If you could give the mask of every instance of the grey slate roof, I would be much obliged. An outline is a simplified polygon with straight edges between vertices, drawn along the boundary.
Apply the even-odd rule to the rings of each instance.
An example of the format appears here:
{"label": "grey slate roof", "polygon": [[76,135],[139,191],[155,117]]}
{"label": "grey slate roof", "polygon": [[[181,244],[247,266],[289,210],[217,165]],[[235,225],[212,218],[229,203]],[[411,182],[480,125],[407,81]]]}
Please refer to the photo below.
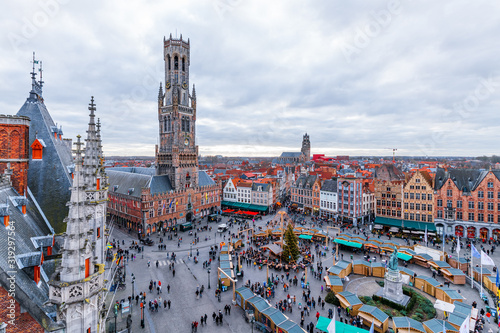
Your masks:
{"label": "grey slate roof", "polygon": [[[150,188],[152,194],[163,193],[173,190],[171,183],[167,175],[156,175],[156,170],[153,168],[129,167],[124,167],[120,168],[107,168],[106,171],[109,178],[110,190],[111,192],[115,192],[136,197],[140,197],[142,188]],[[214,180],[204,171],[198,171],[198,183],[200,187],[205,186],[211,186],[216,184]],[[133,189],[133,190],[129,195],[129,189]]]}
{"label": "grey slate roof", "polygon": [[204,171],[203,170],[199,170],[198,173],[198,183],[200,187],[203,186],[212,186],[216,184],[214,180]]}
{"label": "grey slate roof", "polygon": [[315,175],[311,175],[305,176],[307,175],[301,175],[296,181],[295,186],[299,188],[312,188],[312,186],[316,180],[317,176]]}
{"label": "grey slate roof", "polygon": [[28,175],[28,184],[35,197],[44,213],[56,231],[61,232],[65,230],[64,219],[67,215],[68,211],[66,204],[70,198],[70,188],[72,183],[72,179],[68,169],[73,163],[73,159],[71,151],[66,142],[55,138],[52,129],[57,126],[52,119],[44,103],[31,95],[17,113],[18,116],[25,116],[29,117],[31,121],[29,133],[29,146],[35,141],[35,136],[46,145],[43,150],[43,158],[40,160],[32,160],[31,147],[29,154],[30,157]]}
{"label": "grey slate roof", "polygon": [[[26,211],[26,216],[10,203],[9,211],[10,221],[10,225],[15,227],[15,253],[17,261],[21,264],[20,268],[16,269],[16,299],[24,309],[27,309],[30,314],[40,323],[44,320],[49,325],[56,325],[48,314],[55,314],[56,310],[55,306],[44,305],[48,300],[49,289],[47,284],[45,278],[53,273],[54,267],[52,260],[45,260],[41,268],[42,278],[38,287],[30,274],[29,269],[22,269],[22,267],[29,267],[35,264],[39,264],[41,255],[35,253],[38,251],[35,247],[31,239],[36,237],[45,236],[50,234],[50,229],[44,221],[33,200],[32,201],[28,195]],[[14,270],[9,266],[7,254],[0,257],[0,284],[7,290],[9,289],[8,272]],[[9,229],[5,228],[2,224],[0,227],[0,238],[6,241],[0,242],[0,252],[7,253],[8,247],[7,241]],[[11,187],[0,189],[0,202],[6,202],[9,197],[18,195],[16,191]]]}
{"label": "grey slate roof", "polygon": [[260,191],[267,192],[268,192],[270,188],[270,184],[268,183],[252,183],[252,191],[258,191],[258,188],[261,187],[262,187],[262,190]]}
{"label": "grey slate roof", "polygon": [[438,190],[445,184],[448,179],[452,180],[460,191],[470,192],[476,189],[476,188],[484,178],[488,172],[474,169],[451,169],[447,171],[442,168],[438,168],[436,172],[435,181],[435,190]]}
{"label": "grey slate roof", "polygon": [[[118,171],[107,169],[106,172],[109,178],[109,191],[140,198],[141,194],[141,189],[148,187],[152,176],[142,174],[138,174],[127,172]],[[134,189],[130,194],[129,191],[132,187]]]}
{"label": "grey slate roof", "polygon": [[302,156],[302,152],[282,152],[282,155],[281,153],[280,158],[300,158]]}
{"label": "grey slate roof", "polygon": [[348,291],[343,291],[345,292],[339,292],[338,295],[340,295],[344,297],[351,306],[356,305],[363,304],[356,294],[352,293]]}
{"label": "grey slate roof", "polygon": [[321,191],[332,192],[337,192],[337,181],[335,180],[325,180],[321,188]]}

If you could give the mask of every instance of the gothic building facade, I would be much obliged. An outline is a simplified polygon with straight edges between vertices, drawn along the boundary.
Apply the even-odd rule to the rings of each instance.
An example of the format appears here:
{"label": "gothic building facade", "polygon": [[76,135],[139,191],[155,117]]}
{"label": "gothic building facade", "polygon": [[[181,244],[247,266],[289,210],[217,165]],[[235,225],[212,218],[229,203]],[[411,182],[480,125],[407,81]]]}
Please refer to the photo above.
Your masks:
{"label": "gothic building facade", "polygon": [[83,144],[78,135],[76,146],[75,166],[68,215],[65,221],[68,227],[63,235],[62,257],[60,265],[56,269],[50,281],[49,299],[51,303],[57,305],[57,320],[65,324],[67,332],[101,332],[103,327],[103,318],[102,313],[104,301],[104,272],[105,224],[108,183],[103,164],[103,157],[100,136],[99,122],[95,123],[95,106],[93,96],[90,105],[90,119],[87,132],[86,147],[82,149]]}
{"label": "gothic building facade", "polygon": [[110,215],[117,220],[118,224],[136,230],[142,234],[152,232],[214,213],[220,211],[220,186],[211,179],[206,172],[198,169],[198,147],[195,142],[196,136],[196,95],[194,84],[190,94],[189,89],[190,42],[182,39],[182,34],[178,40],[171,36],[163,41],[164,52],[165,76],[164,84],[160,83],[158,98],[158,114],[159,144],[155,148],[155,168],[115,168],[107,169],[110,181],[109,208]]}
{"label": "gothic building facade", "polygon": [[311,144],[309,136],[306,132],[303,137],[302,144],[300,152],[283,152],[277,160],[278,164],[295,163],[302,163],[310,161]]}

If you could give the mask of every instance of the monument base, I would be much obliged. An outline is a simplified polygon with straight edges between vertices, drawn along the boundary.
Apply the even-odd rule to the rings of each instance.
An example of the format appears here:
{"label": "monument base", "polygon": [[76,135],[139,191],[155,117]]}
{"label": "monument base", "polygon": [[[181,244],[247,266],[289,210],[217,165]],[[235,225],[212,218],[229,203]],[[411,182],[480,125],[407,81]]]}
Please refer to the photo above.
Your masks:
{"label": "monument base", "polygon": [[401,274],[398,270],[394,270],[388,269],[385,275],[384,283],[384,287],[379,290],[375,295],[382,297],[400,305],[405,306],[409,303],[410,297],[403,294],[402,286],[403,284]]}

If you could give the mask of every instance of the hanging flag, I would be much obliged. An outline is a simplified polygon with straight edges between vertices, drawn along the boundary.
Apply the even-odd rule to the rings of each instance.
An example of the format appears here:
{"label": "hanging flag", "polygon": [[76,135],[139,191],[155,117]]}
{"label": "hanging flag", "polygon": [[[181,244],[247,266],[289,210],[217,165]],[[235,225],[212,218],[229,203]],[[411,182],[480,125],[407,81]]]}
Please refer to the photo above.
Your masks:
{"label": "hanging flag", "polygon": [[329,324],[327,328],[327,332],[330,333],[335,333],[336,331],[336,312],[338,311],[333,311],[334,313],[333,318]]}
{"label": "hanging flag", "polygon": [[173,198],[169,205],[169,210],[171,208],[172,204],[174,201],[174,200]]}
{"label": "hanging flag", "polygon": [[374,321],[373,319],[370,330],[369,329],[369,333],[374,333]]}
{"label": "hanging flag", "polygon": [[471,253],[472,257],[477,258],[481,258],[481,256],[479,252],[477,250],[473,244],[471,244]]}
{"label": "hanging flag", "polygon": [[178,201],[176,201],[176,205],[178,205]]}
{"label": "hanging flag", "polygon": [[500,288],[500,281],[499,272],[497,268],[496,282],[495,283],[497,287],[497,289]]}
{"label": "hanging flag", "polygon": [[427,225],[425,228],[424,238],[424,242],[427,244],[428,239],[427,236]]}
{"label": "hanging flag", "polygon": [[117,260],[116,263],[118,265],[119,265],[122,258],[122,256],[120,255]]}
{"label": "hanging flag", "polygon": [[457,241],[457,246],[456,250],[458,256],[460,252],[460,239],[458,236]]}
{"label": "hanging flag", "polygon": [[208,196],[206,192],[205,195],[205,200],[207,200]]}
{"label": "hanging flag", "polygon": [[495,266],[495,264],[493,260],[482,250],[481,253],[481,264],[484,265],[490,265]]}
{"label": "hanging flag", "polygon": [[108,242],[107,244],[107,248],[110,249],[114,248],[113,247],[112,244]]}

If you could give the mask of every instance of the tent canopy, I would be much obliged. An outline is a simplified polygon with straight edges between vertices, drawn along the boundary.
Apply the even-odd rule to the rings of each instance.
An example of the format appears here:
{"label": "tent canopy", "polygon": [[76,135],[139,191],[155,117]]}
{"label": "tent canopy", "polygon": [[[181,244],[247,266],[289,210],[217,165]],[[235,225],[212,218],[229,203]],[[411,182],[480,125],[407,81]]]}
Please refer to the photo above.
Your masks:
{"label": "tent canopy", "polygon": [[312,235],[306,235],[302,234],[297,238],[303,239],[310,240],[312,239]]}
{"label": "tent canopy", "polygon": [[[335,332],[352,333],[369,333],[369,331],[337,321],[335,323]],[[316,325],[316,329],[323,332],[328,332],[327,328],[330,323],[332,319],[327,318],[322,316],[320,316]]]}

